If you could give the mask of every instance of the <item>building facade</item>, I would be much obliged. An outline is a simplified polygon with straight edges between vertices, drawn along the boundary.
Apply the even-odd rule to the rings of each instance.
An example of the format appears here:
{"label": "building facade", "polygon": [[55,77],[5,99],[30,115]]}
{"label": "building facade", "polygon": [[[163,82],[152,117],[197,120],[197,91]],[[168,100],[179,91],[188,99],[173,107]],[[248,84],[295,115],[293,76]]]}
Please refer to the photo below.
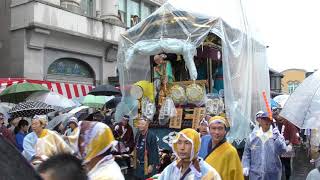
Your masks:
{"label": "building facade", "polygon": [[293,92],[306,77],[306,71],[302,69],[288,69],[281,72],[284,76],[282,79],[282,84],[281,82],[283,92],[288,94],[292,94]]}
{"label": "building facade", "polygon": [[0,20],[1,24],[0,31],[0,78],[9,77],[17,78],[21,77],[31,79],[63,82],[93,85],[107,83],[109,78],[117,76],[116,69],[116,64],[117,46],[120,34],[124,32],[131,25],[134,14],[140,18],[144,18],[150,14],[163,2],[155,0],[151,1],[115,0],[0,0]]}
{"label": "building facade", "polygon": [[270,90],[271,96],[272,98],[278,95],[282,94],[282,92],[281,81],[284,76],[284,75],[270,68],[269,69],[270,85]]}

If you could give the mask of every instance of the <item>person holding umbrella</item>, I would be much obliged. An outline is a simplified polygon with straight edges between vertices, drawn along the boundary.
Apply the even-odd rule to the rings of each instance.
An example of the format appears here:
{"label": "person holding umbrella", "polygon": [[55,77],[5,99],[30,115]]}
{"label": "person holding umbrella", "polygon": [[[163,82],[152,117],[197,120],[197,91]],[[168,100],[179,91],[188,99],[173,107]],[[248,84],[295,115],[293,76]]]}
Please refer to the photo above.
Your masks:
{"label": "person holding umbrella", "polygon": [[273,128],[271,127],[272,121],[270,118],[268,113],[265,112],[257,116],[257,121],[259,122],[260,128],[252,132],[249,137],[246,143],[242,159],[243,171],[244,175],[249,177],[249,179],[254,180],[262,179],[265,180],[280,180],[282,172],[282,165],[280,159],[280,155],[286,151],[286,146],[284,138],[280,133],[277,127]]}
{"label": "person holding umbrella", "polygon": [[58,134],[53,131],[46,129],[45,128],[47,124],[47,117],[44,115],[35,115],[32,120],[31,125],[33,132],[27,135],[24,140],[23,145],[24,150],[23,153],[27,160],[31,161],[34,164],[39,164],[50,157],[51,156],[60,153],[72,153],[72,150],[66,143]]}
{"label": "person holding umbrella", "polygon": [[78,130],[78,121],[76,117],[71,117],[67,123],[68,128],[69,127],[68,129],[65,133],[66,136],[71,136],[76,134]]}
{"label": "person holding umbrella", "polygon": [[15,140],[13,136],[13,134],[4,124],[4,118],[5,118],[3,114],[1,112],[0,114],[0,135],[3,136],[3,137],[14,145],[15,145]]}

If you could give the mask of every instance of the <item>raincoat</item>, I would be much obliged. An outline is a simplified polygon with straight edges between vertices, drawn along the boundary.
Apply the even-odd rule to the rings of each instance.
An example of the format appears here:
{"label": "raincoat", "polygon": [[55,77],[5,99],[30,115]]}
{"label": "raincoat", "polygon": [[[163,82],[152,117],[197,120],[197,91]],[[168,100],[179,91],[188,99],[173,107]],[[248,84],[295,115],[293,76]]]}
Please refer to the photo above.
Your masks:
{"label": "raincoat", "polygon": [[72,153],[73,151],[59,135],[53,131],[46,129],[44,129],[39,137],[33,132],[29,133],[24,139],[23,144],[23,148],[24,150],[22,154],[24,155],[27,160],[31,161],[34,157],[35,156],[42,156],[49,157],[59,153]]}
{"label": "raincoat", "polygon": [[[158,179],[161,180],[178,180],[184,177],[183,179],[191,179],[198,180],[202,179],[202,180],[206,179],[211,180],[221,180],[220,176],[216,170],[207,163],[201,158],[198,157],[198,153],[200,148],[200,142],[201,142],[199,133],[192,129],[187,128],[181,131],[173,142],[173,151],[176,155],[178,158],[177,160],[173,162],[168,166],[167,166],[161,174]],[[181,161],[177,153],[177,142],[180,136],[184,136],[187,139],[192,143],[192,149],[190,159],[191,162],[189,168],[186,172],[186,174],[182,174],[181,171]]]}
{"label": "raincoat", "polygon": [[273,136],[272,127],[270,127],[270,130],[264,133],[261,128],[251,133],[245,147],[242,159],[242,163],[244,168],[249,168],[249,180],[280,180],[281,178],[282,165],[280,159],[280,155],[286,151],[286,145],[283,136],[279,134],[275,139]]}
{"label": "raincoat", "polygon": [[[78,156],[82,158],[84,164],[89,162],[96,157],[105,153],[112,148],[115,144],[114,136],[113,136],[112,131],[108,126],[103,123],[99,122],[81,121],[79,124],[79,129],[77,134],[72,138],[70,135],[68,138],[70,143],[73,147],[77,149]],[[124,177],[119,166],[114,160],[111,154],[101,159],[88,173],[89,179],[92,180],[124,180]]]}

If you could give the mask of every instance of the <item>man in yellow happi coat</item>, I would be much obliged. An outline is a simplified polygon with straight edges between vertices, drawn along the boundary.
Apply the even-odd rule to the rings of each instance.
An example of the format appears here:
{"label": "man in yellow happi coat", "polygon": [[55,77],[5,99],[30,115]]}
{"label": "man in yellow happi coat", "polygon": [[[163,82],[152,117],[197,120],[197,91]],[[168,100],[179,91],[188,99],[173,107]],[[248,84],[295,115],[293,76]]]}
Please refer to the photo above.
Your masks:
{"label": "man in yellow happi coat", "polygon": [[209,119],[209,127],[210,135],[202,136],[201,147],[199,154],[199,156],[204,158],[207,163],[217,170],[223,180],[243,180],[244,178],[242,170],[242,166],[236,149],[229,143],[226,140],[227,129],[229,128],[229,124],[225,118],[220,116],[216,116]]}

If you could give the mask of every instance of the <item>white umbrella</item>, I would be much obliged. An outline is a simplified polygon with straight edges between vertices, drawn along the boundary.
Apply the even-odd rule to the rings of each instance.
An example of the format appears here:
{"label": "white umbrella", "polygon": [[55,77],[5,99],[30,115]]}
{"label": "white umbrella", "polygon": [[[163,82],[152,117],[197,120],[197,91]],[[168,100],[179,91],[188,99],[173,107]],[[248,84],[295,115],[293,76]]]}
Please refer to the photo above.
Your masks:
{"label": "white umbrella", "polygon": [[1,102],[0,105],[0,113],[2,113],[6,118],[7,119],[10,117],[8,113],[16,104],[12,103]]}
{"label": "white umbrella", "polygon": [[75,103],[70,99],[69,99],[66,97],[54,92],[36,92],[32,94],[25,100],[28,101],[38,101],[43,102],[47,104],[52,106],[56,106],[64,108],[74,107],[78,105]]}
{"label": "white umbrella", "polygon": [[68,112],[70,114],[75,114],[80,111],[85,109],[89,109],[89,106],[79,106],[81,107],[77,107]]}
{"label": "white umbrella", "polygon": [[290,95],[279,95],[275,97],[272,99],[282,107],[280,108],[283,108]]}
{"label": "white umbrella", "polygon": [[300,128],[305,129],[315,129],[320,128],[320,71],[317,71],[302,82],[298,87],[291,95],[288,99],[284,107],[280,113],[280,115],[288,120]]}

